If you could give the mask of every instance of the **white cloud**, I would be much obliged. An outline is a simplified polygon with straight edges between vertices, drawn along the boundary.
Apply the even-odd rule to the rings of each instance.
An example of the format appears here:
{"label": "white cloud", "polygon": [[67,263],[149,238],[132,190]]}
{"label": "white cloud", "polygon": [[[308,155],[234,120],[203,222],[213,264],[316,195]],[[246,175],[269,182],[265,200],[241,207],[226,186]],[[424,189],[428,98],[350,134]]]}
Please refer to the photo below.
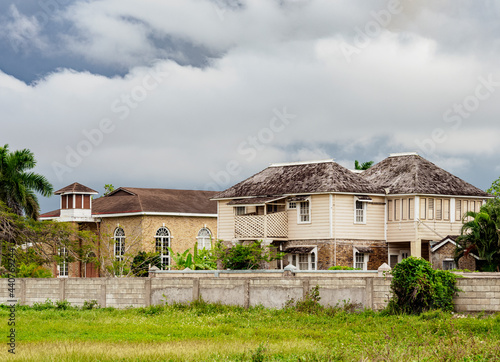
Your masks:
{"label": "white cloud", "polygon": [[[125,77],[108,77],[65,69],[55,70],[30,87],[0,72],[0,108],[10,121],[2,127],[1,144],[9,142],[12,149],[30,147],[38,157],[41,170],[59,187],[75,181],[114,185],[201,188],[215,181],[226,188],[274,162],[332,158],[352,169],[354,159],[379,161],[392,152],[419,150],[415,140],[425,141],[437,128],[445,130],[446,141],[436,142],[430,156],[439,166],[464,172],[475,166],[469,157],[494,157],[498,152],[498,91],[494,91],[456,130],[443,120],[443,113],[475,92],[479,77],[491,74],[500,79],[498,68],[490,58],[472,57],[468,51],[444,52],[446,41],[424,17],[430,14],[444,25],[467,22],[478,34],[483,31],[473,18],[469,22],[466,14],[460,15],[460,22],[446,11],[447,1],[425,9],[409,8],[348,62],[339,47],[340,42],[352,40],[355,27],[362,27],[371,18],[370,11],[384,9],[386,2],[375,2],[372,8],[357,2],[305,1],[280,3],[266,0],[246,1],[241,8],[229,8],[219,14],[211,2],[189,0],[162,2],[138,2],[126,0],[75,2],[58,16],[74,26],[65,38],[69,51],[94,62],[128,69]],[[111,119],[113,131],[103,136],[80,161],[59,179],[53,167],[54,161],[65,166],[71,150],[84,152],[89,133],[98,128],[103,119]],[[168,60],[189,57],[182,44],[198,47],[201,54],[217,54],[203,69]],[[275,111],[284,109],[297,116],[266,140],[263,130],[270,128]],[[156,82],[152,72],[164,74]],[[150,62],[159,57],[155,69]]]}
{"label": "white cloud", "polygon": [[2,26],[2,32],[0,35],[8,40],[14,52],[29,52],[32,47],[43,50],[47,47],[46,40],[41,35],[41,27],[36,17],[32,16],[28,17],[20,13],[16,6],[13,3],[9,8],[9,16]]}

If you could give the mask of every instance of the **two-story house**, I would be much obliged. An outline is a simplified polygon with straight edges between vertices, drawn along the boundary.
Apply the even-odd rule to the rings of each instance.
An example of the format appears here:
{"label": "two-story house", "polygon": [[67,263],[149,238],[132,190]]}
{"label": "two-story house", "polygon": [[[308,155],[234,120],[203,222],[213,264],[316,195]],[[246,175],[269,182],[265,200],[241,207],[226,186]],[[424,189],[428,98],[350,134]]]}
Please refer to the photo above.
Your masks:
{"label": "two-story house", "polygon": [[420,256],[430,260],[430,242],[442,240],[445,236],[459,234],[462,223],[461,216],[468,210],[477,210],[489,195],[414,153],[394,154],[364,172],[351,171],[331,160],[274,164],[253,176],[216,195],[214,199],[218,204],[218,238],[238,243],[260,239],[286,253],[283,265],[292,264],[302,270],[324,269],[336,265],[350,266],[366,270],[377,269],[384,261],[393,265],[409,255]]}
{"label": "two-story house", "polygon": [[[60,209],[40,215],[40,220],[56,220],[62,222],[71,222],[77,224],[79,228],[94,231],[99,237],[99,245],[92,253],[103,263],[100,271],[91,263],[61,263],[53,265],[53,274],[62,277],[92,277],[103,275],[106,266],[114,260],[123,260],[129,256],[135,255],[138,251],[157,252],[160,256],[163,267],[167,268],[171,263],[171,257],[168,248],[181,253],[188,249],[192,250],[197,241],[198,248],[210,249],[212,238],[217,232],[217,222],[216,203],[210,200],[216,193],[211,191],[163,189],[120,187],[106,196],[92,199],[98,192],[78,183],[74,183],[54,193],[60,196]],[[62,257],[69,251],[62,249],[58,251]]]}

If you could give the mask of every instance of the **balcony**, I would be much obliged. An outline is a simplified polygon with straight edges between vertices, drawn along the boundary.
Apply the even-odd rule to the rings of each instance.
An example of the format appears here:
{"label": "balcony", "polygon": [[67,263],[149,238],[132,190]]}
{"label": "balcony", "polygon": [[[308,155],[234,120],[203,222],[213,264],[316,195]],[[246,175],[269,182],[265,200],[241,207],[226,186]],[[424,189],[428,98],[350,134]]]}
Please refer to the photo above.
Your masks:
{"label": "balcony", "polygon": [[276,238],[284,239],[287,238],[288,232],[288,220],[287,211],[277,212],[265,215],[241,215],[235,216],[235,239],[253,239]]}

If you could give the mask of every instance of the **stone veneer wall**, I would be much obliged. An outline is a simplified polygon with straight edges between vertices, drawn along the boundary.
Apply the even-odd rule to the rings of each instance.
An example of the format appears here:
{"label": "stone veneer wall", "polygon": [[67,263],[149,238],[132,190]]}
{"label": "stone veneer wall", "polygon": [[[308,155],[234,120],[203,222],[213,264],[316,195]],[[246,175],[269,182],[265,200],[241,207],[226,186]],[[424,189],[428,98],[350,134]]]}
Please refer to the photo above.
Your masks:
{"label": "stone veneer wall", "polygon": [[384,263],[388,263],[388,247],[385,241],[348,240],[341,240],[322,239],[318,240],[294,240],[288,241],[284,247],[288,247],[306,245],[313,245],[318,247],[318,270],[325,270],[334,265],[353,267],[353,247],[358,246],[371,248],[374,252],[369,254],[368,270],[377,270],[378,267]]}
{"label": "stone veneer wall", "polygon": [[[22,304],[40,303],[48,300],[68,300],[72,305],[81,306],[85,301],[96,300],[103,307],[114,307],[118,308],[147,306],[169,302],[188,302],[202,297],[205,301],[244,306],[262,305],[271,308],[280,308],[290,299],[300,299],[317,284],[320,288],[321,303],[332,305],[348,300],[376,310],[384,308],[390,295],[390,277],[384,277],[381,272],[340,271],[296,272],[294,276],[290,272],[272,271],[256,271],[246,272],[224,271],[196,272],[177,272],[157,273],[151,278],[107,278],[15,279],[15,299]],[[458,286],[462,291],[455,299],[455,311],[460,312],[500,312],[500,273],[463,273],[464,278],[458,279]],[[1,278],[0,283],[0,303],[9,304],[8,279]]]}

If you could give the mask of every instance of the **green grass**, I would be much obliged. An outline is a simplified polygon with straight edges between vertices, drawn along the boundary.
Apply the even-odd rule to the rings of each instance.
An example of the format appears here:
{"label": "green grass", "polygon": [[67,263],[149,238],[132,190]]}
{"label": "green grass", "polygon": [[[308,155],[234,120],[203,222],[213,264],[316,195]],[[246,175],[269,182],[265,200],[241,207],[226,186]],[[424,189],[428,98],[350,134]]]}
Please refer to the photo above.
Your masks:
{"label": "green grass", "polygon": [[[463,318],[440,312],[429,312],[420,316],[391,316],[369,311],[349,314],[340,308],[315,310],[308,313],[291,308],[284,310],[270,310],[259,307],[247,309],[201,303],[195,303],[191,306],[176,305],[122,310],[108,309],[94,309],[88,310],[47,308],[40,310],[18,306],[16,317],[17,343],[15,356],[9,356],[5,342],[0,349],[0,359],[35,361],[282,361],[487,361],[500,359],[500,316],[470,316]],[[4,320],[2,334],[6,343],[8,309],[0,307],[0,320]]]}

